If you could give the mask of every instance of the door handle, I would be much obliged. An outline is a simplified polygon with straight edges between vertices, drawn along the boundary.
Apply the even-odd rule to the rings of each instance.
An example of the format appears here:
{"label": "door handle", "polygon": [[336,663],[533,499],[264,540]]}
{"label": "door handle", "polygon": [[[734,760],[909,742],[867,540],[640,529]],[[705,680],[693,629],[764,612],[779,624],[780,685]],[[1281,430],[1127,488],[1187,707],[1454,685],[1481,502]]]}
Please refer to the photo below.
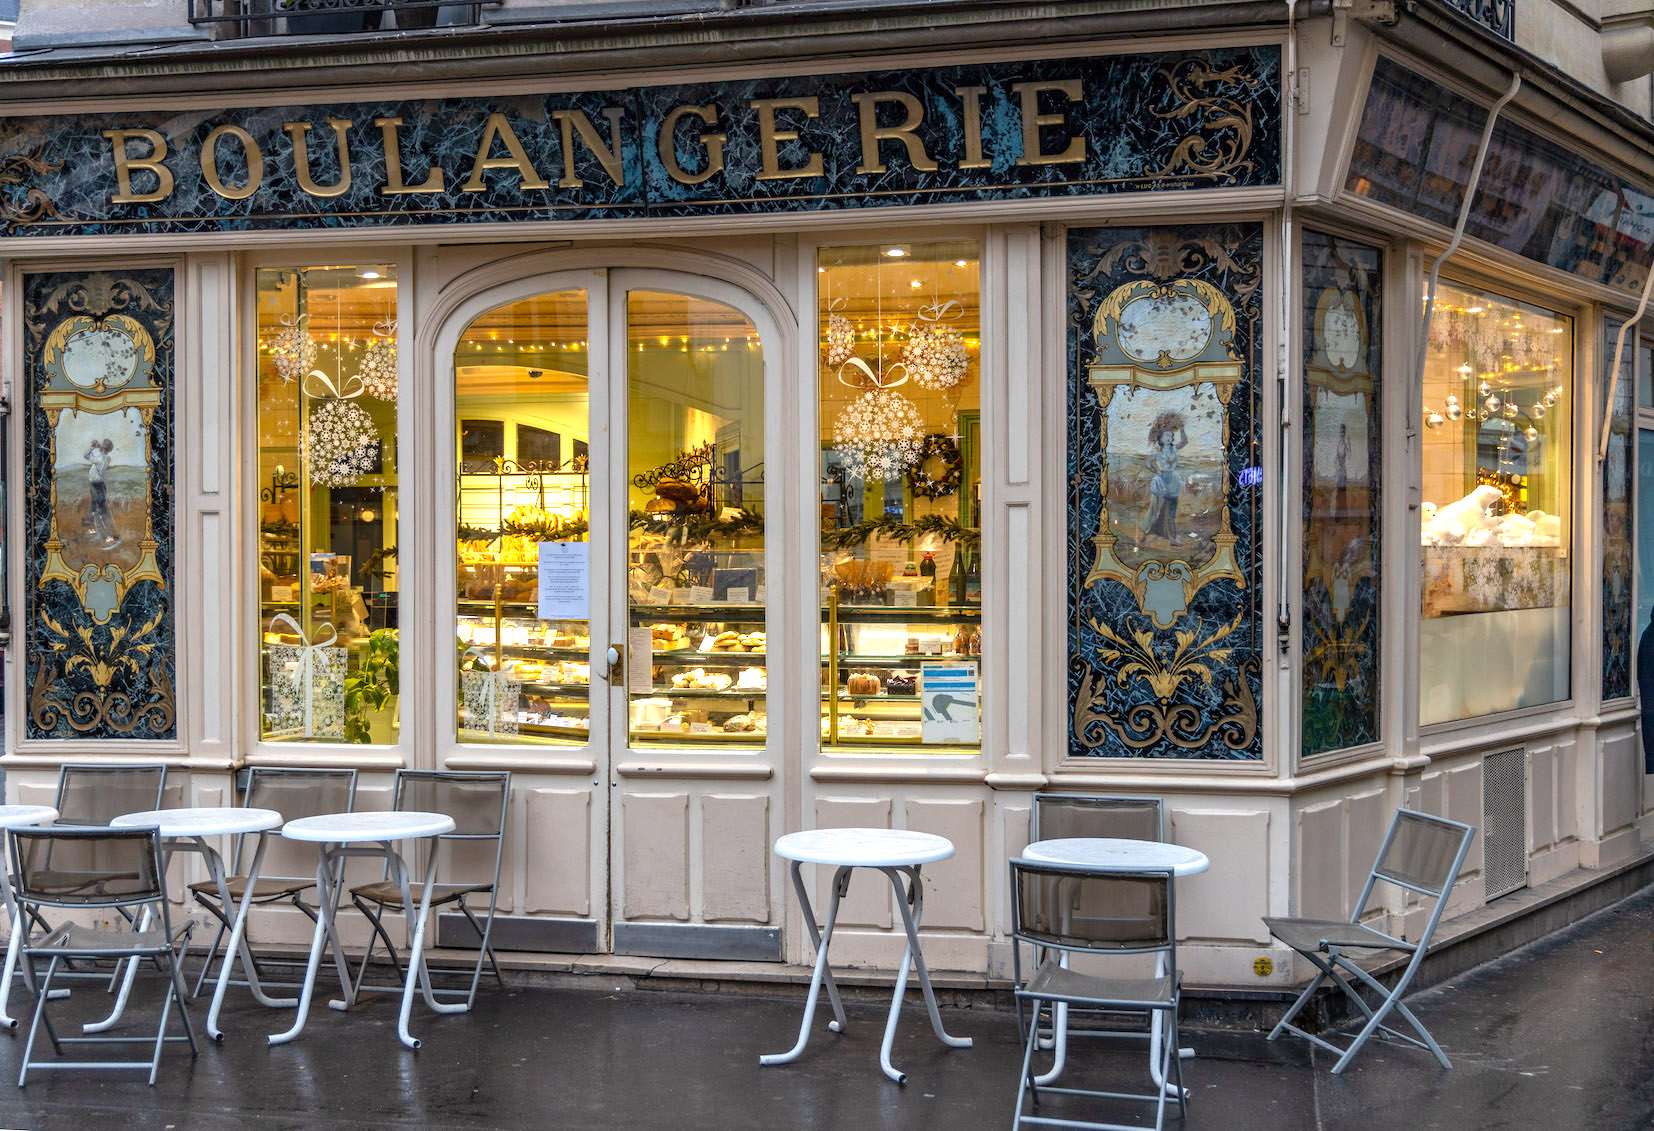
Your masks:
{"label": "door handle", "polygon": [[620,681],[624,676],[623,664],[624,660],[624,648],[619,645],[609,645],[605,657],[608,667],[607,673],[599,672],[601,676],[611,682]]}

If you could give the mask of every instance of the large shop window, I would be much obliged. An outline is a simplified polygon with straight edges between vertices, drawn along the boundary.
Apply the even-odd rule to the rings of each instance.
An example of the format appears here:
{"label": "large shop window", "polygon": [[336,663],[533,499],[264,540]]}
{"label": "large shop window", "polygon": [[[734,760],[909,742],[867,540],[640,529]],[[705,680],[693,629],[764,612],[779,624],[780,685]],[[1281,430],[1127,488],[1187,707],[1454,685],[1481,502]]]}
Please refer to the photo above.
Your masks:
{"label": "large shop window", "polygon": [[818,255],[821,445],[821,733],[824,750],[973,752],[980,744],[980,658],[983,652],[980,541],[980,267],[978,245],[972,241],[824,248]]}
{"label": "large shop window", "polygon": [[399,692],[396,431],[398,372],[396,340],[397,288],[393,266],[379,265],[269,269],[257,272],[257,398],[260,585],[259,622],[263,644],[262,737],[268,740],[395,744]]}
{"label": "large shop window", "polygon": [[1381,250],[1307,229],[1303,234],[1304,374],[1303,527],[1303,702],[1301,751],[1305,757],[1379,740],[1381,504],[1382,468],[1380,316]]}
{"label": "large shop window", "polygon": [[1444,285],[1438,291],[1423,382],[1421,543],[1423,583],[1419,668],[1420,724],[1438,723],[1559,701],[1570,695],[1570,636],[1571,422],[1573,323],[1563,316],[1501,296]]}
{"label": "large shop window", "polygon": [[584,555],[589,523],[589,357],[587,292],[573,290],[536,296],[492,310],[475,320],[460,338],[455,355],[458,556],[455,643],[460,670],[457,716],[458,737],[464,742],[581,745],[589,739],[590,631],[588,618],[566,619],[539,604],[541,555]]}

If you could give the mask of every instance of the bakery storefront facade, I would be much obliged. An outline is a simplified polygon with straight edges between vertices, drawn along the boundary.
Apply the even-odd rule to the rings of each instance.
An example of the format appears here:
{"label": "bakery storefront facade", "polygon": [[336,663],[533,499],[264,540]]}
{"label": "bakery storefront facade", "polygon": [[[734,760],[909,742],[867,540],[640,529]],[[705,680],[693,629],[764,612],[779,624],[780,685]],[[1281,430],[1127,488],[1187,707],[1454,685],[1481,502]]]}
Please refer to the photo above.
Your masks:
{"label": "bakery storefront facade", "polygon": [[[933,967],[999,975],[1008,960],[1004,861],[1027,841],[1031,793],[1041,789],[1164,795],[1173,837],[1208,852],[1213,870],[1179,885],[1191,981],[1279,985],[1298,973],[1265,939],[1263,914],[1344,914],[1395,805],[1411,803],[1483,827],[1454,907],[1639,854],[1644,800],[1631,687],[1633,377],[1653,335],[1629,331],[1612,413],[1604,375],[1647,278],[1651,194],[1604,154],[1570,150],[1517,105],[1501,109],[1464,245],[1429,282],[1471,178],[1493,94],[1355,31],[1340,51],[1302,49],[1330,87],[1292,114],[1288,34],[1269,28],[1212,35],[639,75],[579,75],[388,94],[339,74],[322,100],[306,89],[38,104],[16,83],[0,120],[0,217],[10,464],[7,779],[12,800],[47,798],[62,761],[167,760],[175,803],[228,804],[245,765],[341,765],[361,770],[360,805],[385,807],[396,767],[509,768],[514,775],[496,939],[503,950],[801,963],[809,953],[771,843],[793,828],[890,825],[943,833],[960,851],[927,872],[926,950]],[[890,892],[858,879],[840,916],[845,959],[893,967]],[[253,930],[267,942],[308,938],[309,922],[268,909]]]}

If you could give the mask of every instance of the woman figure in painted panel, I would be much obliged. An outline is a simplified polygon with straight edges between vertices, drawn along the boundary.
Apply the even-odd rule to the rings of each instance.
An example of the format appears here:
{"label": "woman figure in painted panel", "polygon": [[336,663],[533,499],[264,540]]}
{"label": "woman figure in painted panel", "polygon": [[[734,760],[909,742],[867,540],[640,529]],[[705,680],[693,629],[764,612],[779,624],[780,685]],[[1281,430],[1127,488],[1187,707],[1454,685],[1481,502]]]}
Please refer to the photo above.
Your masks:
{"label": "woman figure in painted panel", "polygon": [[92,442],[84,457],[88,464],[88,502],[86,519],[89,532],[95,535],[107,547],[118,545],[120,540],[115,531],[113,521],[108,506],[105,476],[111,462],[113,446],[111,439],[104,438]]}
{"label": "woman figure in painted panel", "polygon": [[1189,442],[1182,414],[1174,411],[1163,411],[1157,416],[1149,431],[1150,451],[1146,461],[1152,475],[1150,481],[1150,501],[1144,525],[1145,536],[1159,536],[1173,546],[1177,545],[1176,514],[1184,480],[1179,464],[1179,453]]}

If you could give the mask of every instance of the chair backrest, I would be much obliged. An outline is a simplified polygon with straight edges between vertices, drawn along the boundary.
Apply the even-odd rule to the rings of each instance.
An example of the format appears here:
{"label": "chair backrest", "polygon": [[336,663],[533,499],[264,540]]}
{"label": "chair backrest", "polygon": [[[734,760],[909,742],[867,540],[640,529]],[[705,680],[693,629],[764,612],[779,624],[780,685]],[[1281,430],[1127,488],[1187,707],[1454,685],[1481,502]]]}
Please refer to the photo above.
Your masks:
{"label": "chair backrest", "polygon": [[[274,767],[259,766],[250,769],[244,803],[246,807],[271,809],[281,814],[284,822],[304,817],[353,811],[357,770]],[[261,874],[270,878],[297,878],[313,874],[315,856],[313,846],[292,844],[271,836]],[[251,834],[238,837],[235,867],[237,874],[243,873],[244,855]]]}
{"label": "chair backrest", "polygon": [[510,775],[508,771],[494,772],[401,770],[396,774],[393,808],[400,811],[436,812],[452,817],[457,826],[442,839],[502,839],[509,796]]}
{"label": "chair backrest", "polygon": [[1471,825],[1405,809],[1397,809],[1374,864],[1350,914],[1350,922],[1358,922],[1368,904],[1376,882],[1381,879],[1436,900],[1426,925],[1415,942],[1421,957],[1446,906],[1446,895],[1456,881],[1476,831]]}
{"label": "chair backrest", "polygon": [[66,907],[115,907],[164,902],[166,897],[164,872],[160,866],[160,842],[157,828],[106,828],[78,827],[29,827],[10,830],[17,896],[21,902]]}
{"label": "chair backrest", "polygon": [[1015,939],[1046,947],[1095,952],[1140,953],[1172,951],[1176,938],[1173,876],[1172,869],[1074,869],[1016,858],[1010,862],[1012,885],[1012,931]]}
{"label": "chair backrest", "polygon": [[114,818],[128,813],[152,811],[163,807],[166,766],[161,764],[109,765],[66,764],[61,766],[55,807],[60,811],[56,824],[88,827],[109,825]]}
{"label": "chair backrest", "polygon": [[1160,798],[1037,793],[1033,797],[1031,840],[1082,838],[1130,839],[1159,842],[1164,840],[1163,806]]}

